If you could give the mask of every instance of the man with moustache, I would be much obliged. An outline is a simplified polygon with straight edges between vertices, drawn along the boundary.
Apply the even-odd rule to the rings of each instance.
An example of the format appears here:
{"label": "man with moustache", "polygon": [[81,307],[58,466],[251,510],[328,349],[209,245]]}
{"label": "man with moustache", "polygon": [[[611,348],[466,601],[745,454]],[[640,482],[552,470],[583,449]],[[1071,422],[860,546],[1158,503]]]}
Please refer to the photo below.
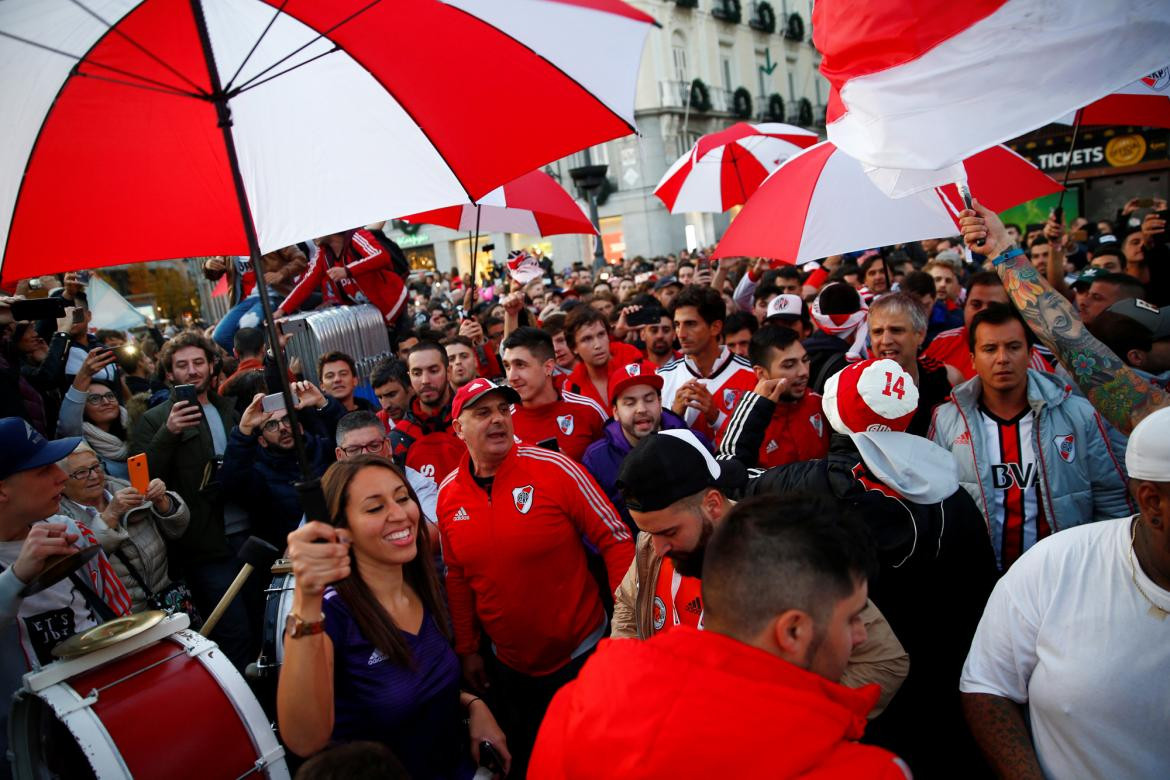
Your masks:
{"label": "man with moustache", "polygon": [[[170,386],[193,385],[199,405],[172,397],[144,413],[130,430],[128,454],[146,453],[150,475],[161,479],[185,501],[192,514],[187,530],[174,546],[174,559],[182,571],[201,614],[209,615],[238,573],[239,565],[234,555],[250,533],[250,521],[246,509],[224,498],[221,469],[230,433],[238,418],[233,401],[220,396],[211,388],[211,377],[218,358],[216,344],[198,332],[186,331],[167,342],[160,352],[160,363]],[[253,660],[252,627],[242,600],[236,599],[230,605],[211,636],[239,669]]]}
{"label": "man with moustache", "polygon": [[[572,679],[609,628],[597,586],[587,566],[586,543],[601,552],[611,589],[617,587],[634,553],[629,532],[592,479],[580,466],[560,453],[515,444],[511,407],[521,401],[515,390],[478,377],[457,391],[453,404],[454,430],[467,445],[467,453],[440,485],[438,515],[455,646],[468,684],[487,695],[507,734],[515,775],[521,776],[547,704],[561,685]],[[481,643],[481,631],[491,642]],[[491,648],[486,660],[480,651]]]}
{"label": "man with moustache", "polygon": [[669,313],[665,310],[658,307],[653,307],[649,310],[653,313],[654,320],[641,328],[641,336],[644,346],[645,359],[658,369],[681,356],[674,348],[674,325]]}
{"label": "man with moustache", "polygon": [[829,448],[830,430],[822,415],[820,395],[808,389],[810,359],[795,330],[778,325],[766,325],[751,339],[749,354],[758,383],[753,391],[748,392],[736,408],[724,429],[718,455],[720,459],[736,458],[747,466],[766,468],[825,457]]}
{"label": "man with moustache", "polygon": [[[636,536],[638,532],[616,483],[622,463],[631,450],[639,441],[660,430],[682,429],[687,427],[683,419],[668,409],[663,409],[661,401],[663,378],[655,373],[653,363],[629,363],[613,375],[611,382],[613,420],[605,425],[602,437],[591,444],[585,452],[582,463],[606,493],[622,518]],[[711,444],[701,435],[696,434],[709,449]]]}

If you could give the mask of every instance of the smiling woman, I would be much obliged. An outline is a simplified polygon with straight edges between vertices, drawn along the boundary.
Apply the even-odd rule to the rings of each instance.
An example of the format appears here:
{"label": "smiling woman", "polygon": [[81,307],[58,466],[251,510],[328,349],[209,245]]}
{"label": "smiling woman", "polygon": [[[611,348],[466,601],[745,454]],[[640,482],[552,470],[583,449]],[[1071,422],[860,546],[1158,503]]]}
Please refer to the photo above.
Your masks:
{"label": "smiling woman", "polygon": [[[278,685],[277,712],[282,736],[292,751],[307,756],[335,743],[370,739],[387,744],[414,777],[469,778],[474,770],[471,758],[483,740],[492,742],[498,752],[507,757],[506,742],[487,706],[479,698],[459,690],[460,666],[452,648],[449,619],[440,592],[428,535],[419,531],[421,516],[417,497],[397,467],[378,455],[357,455],[334,464],[324,476],[323,486],[331,524],[311,522],[289,535],[289,553],[297,581],[286,633],[285,658]],[[465,717],[470,718],[470,752],[460,724]]]}

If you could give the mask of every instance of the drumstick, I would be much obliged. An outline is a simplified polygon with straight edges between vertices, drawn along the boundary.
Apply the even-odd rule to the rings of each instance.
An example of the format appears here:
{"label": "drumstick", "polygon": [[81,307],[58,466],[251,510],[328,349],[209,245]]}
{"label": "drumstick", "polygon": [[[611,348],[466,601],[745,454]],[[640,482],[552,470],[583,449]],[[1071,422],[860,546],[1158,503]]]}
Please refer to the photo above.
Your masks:
{"label": "drumstick", "polygon": [[235,578],[201,628],[199,633],[205,637],[209,637],[225,611],[238,594],[254,568],[268,568],[281,552],[266,542],[251,535],[241,547],[236,557],[245,562]]}

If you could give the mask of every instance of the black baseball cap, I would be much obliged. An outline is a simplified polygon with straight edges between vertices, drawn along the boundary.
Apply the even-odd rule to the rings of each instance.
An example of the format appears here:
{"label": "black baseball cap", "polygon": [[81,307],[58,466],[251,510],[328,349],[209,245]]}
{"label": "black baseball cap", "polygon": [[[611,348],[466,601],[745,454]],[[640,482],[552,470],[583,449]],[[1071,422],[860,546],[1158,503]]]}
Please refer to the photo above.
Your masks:
{"label": "black baseball cap", "polygon": [[1170,307],[1159,308],[1141,299],[1129,298],[1114,303],[1107,310],[1129,318],[1137,322],[1149,331],[1153,340],[1159,340],[1170,338]]}
{"label": "black baseball cap", "polygon": [[706,447],[689,428],[660,431],[645,438],[632,449],[623,462],[616,483],[624,497],[628,508],[636,511],[649,512],[663,509],[706,488],[714,487],[726,491],[743,487],[747,481],[747,470],[741,463],[735,460],[717,461]]}
{"label": "black baseball cap", "polygon": [[81,442],[81,437],[69,437],[50,441],[19,416],[0,419],[0,479],[5,479],[17,473],[37,468],[59,461],[73,452]]}
{"label": "black baseball cap", "polygon": [[659,280],[654,284],[653,289],[656,291],[672,285],[681,287],[683,286],[676,276],[670,275],[672,276],[667,276]]}

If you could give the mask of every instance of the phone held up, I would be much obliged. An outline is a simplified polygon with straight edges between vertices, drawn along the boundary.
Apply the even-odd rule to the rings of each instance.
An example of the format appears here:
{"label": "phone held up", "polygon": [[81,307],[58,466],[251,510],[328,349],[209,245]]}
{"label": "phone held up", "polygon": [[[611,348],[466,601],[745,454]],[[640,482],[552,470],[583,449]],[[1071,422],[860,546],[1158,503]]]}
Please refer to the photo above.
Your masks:
{"label": "phone held up", "polygon": [[[264,412],[270,413],[286,409],[286,404],[282,393],[276,392],[265,396],[262,401],[262,408]],[[292,393],[294,405],[299,403],[299,399],[295,393]]]}
{"label": "phone held up", "polygon": [[190,384],[175,385],[174,390],[176,401],[185,401],[197,408],[202,414],[202,409],[195,386]]}

